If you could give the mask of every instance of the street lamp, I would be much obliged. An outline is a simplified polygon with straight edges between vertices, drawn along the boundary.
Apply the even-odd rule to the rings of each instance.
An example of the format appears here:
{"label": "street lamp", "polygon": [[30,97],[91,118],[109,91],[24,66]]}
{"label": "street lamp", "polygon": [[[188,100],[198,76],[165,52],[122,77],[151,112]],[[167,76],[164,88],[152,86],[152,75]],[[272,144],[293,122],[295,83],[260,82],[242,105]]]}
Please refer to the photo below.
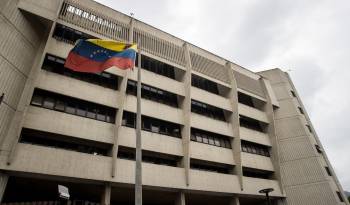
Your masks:
{"label": "street lamp", "polygon": [[272,205],[271,204],[269,197],[269,193],[275,190],[272,188],[267,188],[265,189],[259,190],[259,193],[265,193],[267,202],[268,205]]}

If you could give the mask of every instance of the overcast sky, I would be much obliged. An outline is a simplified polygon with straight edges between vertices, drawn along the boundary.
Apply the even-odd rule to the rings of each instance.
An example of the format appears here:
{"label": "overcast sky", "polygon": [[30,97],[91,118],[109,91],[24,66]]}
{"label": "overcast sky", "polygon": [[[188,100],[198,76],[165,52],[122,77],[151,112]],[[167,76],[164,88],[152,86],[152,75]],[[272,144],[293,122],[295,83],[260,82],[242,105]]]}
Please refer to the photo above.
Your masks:
{"label": "overcast sky", "polygon": [[135,17],[140,20],[214,53],[253,71],[258,71],[277,67],[289,72],[296,87],[303,101],[330,160],[345,190],[350,190],[350,128],[349,124],[350,109],[350,1],[346,0],[263,0],[176,0],[143,0],[97,0],[101,3],[127,14],[131,12],[135,13]]}

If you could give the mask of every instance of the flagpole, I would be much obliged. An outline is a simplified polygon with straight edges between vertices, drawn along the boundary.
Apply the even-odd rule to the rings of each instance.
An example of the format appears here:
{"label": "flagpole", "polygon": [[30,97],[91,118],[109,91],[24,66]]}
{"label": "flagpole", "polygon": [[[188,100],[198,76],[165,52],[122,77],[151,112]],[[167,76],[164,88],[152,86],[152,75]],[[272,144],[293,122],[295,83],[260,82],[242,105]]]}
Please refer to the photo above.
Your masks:
{"label": "flagpole", "polygon": [[135,175],[135,205],[142,205],[142,158],[141,137],[141,50],[140,41],[138,41],[138,63],[137,84],[137,106],[136,127],[136,156]]}

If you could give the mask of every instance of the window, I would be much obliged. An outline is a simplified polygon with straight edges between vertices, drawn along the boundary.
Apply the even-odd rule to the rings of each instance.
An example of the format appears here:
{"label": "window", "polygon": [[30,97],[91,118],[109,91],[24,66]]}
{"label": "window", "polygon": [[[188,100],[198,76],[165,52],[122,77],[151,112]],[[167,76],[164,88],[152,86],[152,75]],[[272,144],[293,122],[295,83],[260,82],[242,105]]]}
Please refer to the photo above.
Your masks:
{"label": "window", "polygon": [[57,24],[54,31],[53,36],[53,38],[58,39],[56,40],[67,42],[65,43],[73,44],[79,39],[83,39],[96,38],[94,37],[76,30],[60,24]]}
{"label": "window", "polygon": [[340,192],[338,191],[336,191],[338,197],[340,201],[340,202],[344,202],[344,200]]}
{"label": "window", "polygon": [[220,147],[231,149],[231,146],[230,137],[222,135],[201,130],[195,128],[191,128],[191,140],[197,142],[203,143]]}
{"label": "window", "polygon": [[[150,163],[154,164],[170,166],[177,167],[178,163],[181,159],[182,158],[173,155],[163,154],[150,151],[143,150],[142,153],[142,162]],[[118,152],[118,158],[130,160],[135,160],[135,149],[133,149],[125,147],[120,147],[120,149]]]}
{"label": "window", "polygon": [[257,169],[250,168],[244,167],[243,168],[243,176],[248,177],[258,178],[265,179],[270,179],[273,173],[274,172],[268,171]]}
{"label": "window", "polygon": [[293,97],[296,97],[296,95],[294,91],[292,90],[290,91]]}
{"label": "window", "polygon": [[240,115],[240,126],[255,130],[261,132],[263,132],[262,126],[261,126],[260,122],[254,119],[243,116]]}
{"label": "window", "polygon": [[193,169],[204,171],[214,172],[219,173],[228,174],[232,173],[233,167],[232,165],[228,165],[219,163],[208,162],[200,160],[196,160],[192,159],[190,161],[190,168]]}
{"label": "window", "polygon": [[241,142],[242,152],[246,152],[248,153],[260,155],[268,157],[270,157],[269,148],[266,146],[250,142],[242,140]]}
{"label": "window", "polygon": [[80,139],[79,142],[75,140],[71,137],[47,132],[23,128],[21,134],[19,142],[28,144],[32,144],[37,145],[62,149],[79,152],[96,155],[101,155],[106,156],[111,148],[111,146],[107,144],[85,140]]}
{"label": "window", "polygon": [[219,94],[218,89],[217,83],[211,81],[206,79],[193,74],[192,73],[191,85],[195,87],[200,88],[200,89],[205,90],[214,94]]}
{"label": "window", "polygon": [[[146,116],[142,116],[141,119],[142,128],[143,130],[175,137],[181,138],[180,127],[180,125],[166,121],[153,118]],[[136,124],[136,114],[130,112],[124,111],[123,115],[122,124],[124,126],[135,128]]]}
{"label": "window", "polygon": [[328,175],[331,176],[332,176],[332,174],[329,168],[330,167],[325,167],[325,169]]}
{"label": "window", "polygon": [[239,92],[238,93],[238,102],[245,105],[255,108],[252,97],[243,93]]}
{"label": "window", "polygon": [[300,107],[298,107],[298,109],[300,113],[300,114],[304,114],[304,112],[302,108]]}
{"label": "window", "polygon": [[31,102],[31,105],[41,107],[48,109],[66,113],[76,115],[83,117],[87,117],[93,119],[103,121],[110,123],[114,123],[116,111],[114,108],[112,108],[94,103],[85,101],[78,99],[42,90],[38,89],[35,89]]}
{"label": "window", "polygon": [[83,81],[87,82],[104,87],[116,90],[118,89],[118,77],[115,75],[108,73],[104,72],[100,73],[88,73],[76,72],[72,70],[68,69],[64,67],[65,60],[54,56],[49,54],[47,54],[43,63],[42,68],[44,70],[73,78]]}
{"label": "window", "polygon": [[[158,74],[172,79],[175,79],[175,67],[171,65],[165,63],[154,59],[150,57],[143,55],[141,55],[141,67],[144,69]],[[136,62],[138,62],[138,54],[137,57]]]}
{"label": "window", "polygon": [[206,104],[195,100],[191,100],[191,112],[193,112],[199,114],[215,119],[223,121],[225,121],[224,111],[222,109]]}
{"label": "window", "polygon": [[[177,95],[160,89],[143,84],[142,83],[142,88],[141,97],[145,99],[148,99],[157,102],[175,107],[178,107],[177,99]],[[134,81],[128,80],[127,87],[127,93],[136,96],[137,94],[137,83]]]}

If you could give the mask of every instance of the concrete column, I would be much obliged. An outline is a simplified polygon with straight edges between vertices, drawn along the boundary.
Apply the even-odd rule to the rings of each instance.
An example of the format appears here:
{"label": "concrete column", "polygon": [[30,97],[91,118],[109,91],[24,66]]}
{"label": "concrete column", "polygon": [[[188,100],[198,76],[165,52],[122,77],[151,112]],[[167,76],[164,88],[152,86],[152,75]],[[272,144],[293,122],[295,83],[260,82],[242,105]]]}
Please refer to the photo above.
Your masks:
{"label": "concrete column", "polygon": [[188,45],[186,42],[183,47],[184,52],[186,61],[186,68],[187,68],[184,79],[184,83],[185,97],[182,106],[183,113],[184,119],[184,126],[181,133],[182,137],[183,151],[184,156],[183,161],[183,165],[185,169],[186,184],[188,186],[190,182],[190,178],[189,174],[190,170],[190,148],[191,116],[191,73],[192,67],[191,63],[189,50]]}
{"label": "concrete column", "polygon": [[185,194],[182,192],[180,192],[177,197],[175,201],[175,205],[185,205],[186,204],[185,199]]}
{"label": "concrete column", "polygon": [[109,183],[107,184],[105,184],[103,192],[101,198],[101,205],[110,205],[111,195],[111,184]]}
{"label": "concrete column", "polygon": [[0,202],[1,204],[4,195],[8,180],[8,175],[3,173],[0,173]]}
{"label": "concrete column", "polygon": [[239,198],[237,197],[233,197],[230,202],[230,205],[240,205]]}
{"label": "concrete column", "polygon": [[281,193],[284,194],[284,190],[283,186],[281,173],[280,168],[280,164],[279,149],[275,125],[274,112],[271,97],[271,93],[268,91],[273,89],[268,89],[268,87],[270,87],[269,81],[266,79],[262,78],[260,78],[260,84],[261,84],[266,96],[266,100],[267,100],[264,110],[267,116],[269,123],[267,129],[267,133],[269,136],[271,143],[272,146],[271,151],[271,160],[274,166],[275,171],[274,172],[274,178],[279,181],[279,186],[281,190]]}
{"label": "concrete column", "polygon": [[228,74],[231,82],[231,87],[229,95],[229,99],[231,103],[232,111],[232,112],[231,116],[229,120],[232,126],[233,130],[233,140],[231,140],[231,145],[234,159],[236,164],[234,172],[238,177],[240,185],[241,190],[242,190],[244,189],[243,184],[243,172],[242,168],[241,151],[240,127],[239,117],[238,106],[238,98],[237,83],[235,77],[234,78],[233,66],[231,63],[227,63],[226,66],[228,70]]}

